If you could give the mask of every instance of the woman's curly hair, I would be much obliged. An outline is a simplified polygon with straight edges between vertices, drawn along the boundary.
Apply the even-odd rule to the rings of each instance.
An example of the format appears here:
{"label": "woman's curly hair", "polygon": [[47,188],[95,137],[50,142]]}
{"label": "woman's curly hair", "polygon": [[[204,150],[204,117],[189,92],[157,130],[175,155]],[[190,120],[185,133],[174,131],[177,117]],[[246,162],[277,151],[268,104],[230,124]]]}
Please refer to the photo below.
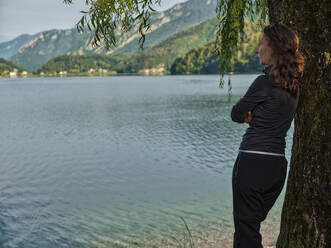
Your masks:
{"label": "woman's curly hair", "polygon": [[268,43],[272,50],[272,56],[274,60],[274,64],[271,66],[269,74],[273,75],[276,83],[281,87],[288,91],[294,96],[300,95],[300,82],[303,74],[304,66],[304,58],[299,49],[299,40],[298,36],[292,29],[285,25],[278,23],[280,24],[269,25],[264,28],[263,32],[267,38]]}

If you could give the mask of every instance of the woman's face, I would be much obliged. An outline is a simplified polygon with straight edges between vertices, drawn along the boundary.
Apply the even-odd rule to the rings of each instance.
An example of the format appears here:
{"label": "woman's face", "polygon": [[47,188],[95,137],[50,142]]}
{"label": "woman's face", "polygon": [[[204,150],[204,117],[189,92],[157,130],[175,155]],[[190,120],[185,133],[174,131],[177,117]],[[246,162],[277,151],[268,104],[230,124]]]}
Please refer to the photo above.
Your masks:
{"label": "woman's face", "polygon": [[263,65],[271,65],[272,63],[272,50],[270,46],[269,48],[267,37],[263,34],[260,39],[260,40],[257,50],[256,48],[256,52],[259,56],[260,60],[260,64]]}

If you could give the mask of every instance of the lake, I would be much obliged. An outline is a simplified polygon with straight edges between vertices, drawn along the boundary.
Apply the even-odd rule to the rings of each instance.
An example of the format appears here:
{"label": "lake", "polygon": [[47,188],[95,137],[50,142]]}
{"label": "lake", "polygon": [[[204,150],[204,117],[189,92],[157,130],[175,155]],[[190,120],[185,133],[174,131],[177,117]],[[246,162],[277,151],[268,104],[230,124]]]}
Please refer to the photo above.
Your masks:
{"label": "lake", "polygon": [[[0,247],[89,247],[182,247],[189,244],[190,232],[196,247],[232,247],[233,232],[231,175],[241,139],[248,125],[235,123],[230,118],[231,108],[246,91],[257,75],[231,75],[232,91],[230,96],[226,86],[222,89],[218,87],[219,75],[146,77],[140,76],[42,78],[4,78],[0,80]],[[278,235],[281,211],[286,185],[261,228],[264,243],[275,241]],[[286,158],[290,161],[293,132],[293,122],[286,139]]]}

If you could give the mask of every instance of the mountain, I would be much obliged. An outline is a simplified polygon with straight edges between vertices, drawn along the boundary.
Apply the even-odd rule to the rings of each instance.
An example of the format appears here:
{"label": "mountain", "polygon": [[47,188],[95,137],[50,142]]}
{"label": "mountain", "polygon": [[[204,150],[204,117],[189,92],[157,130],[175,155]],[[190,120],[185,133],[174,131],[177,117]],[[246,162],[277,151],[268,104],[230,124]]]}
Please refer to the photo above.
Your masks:
{"label": "mountain", "polygon": [[216,30],[218,21],[216,17],[192,27],[186,30],[178,32],[167,39],[154,46],[147,48],[142,51],[138,51],[130,53],[117,54],[111,55],[100,55],[96,54],[84,55],[66,55],[54,58],[37,70],[37,73],[44,72],[48,73],[55,72],[66,71],[70,73],[76,73],[87,72],[91,69],[98,71],[100,69],[105,69],[118,72],[119,73],[137,73],[143,70],[161,69],[163,71],[169,71],[171,65],[176,58],[183,55],[195,47],[204,45],[215,39]]}
{"label": "mountain", "polygon": [[[124,33],[119,30],[117,32],[117,46],[107,52],[103,47],[92,47],[91,42],[91,34],[87,31],[80,35],[75,29],[69,30],[52,30],[43,32],[33,40],[25,44],[14,56],[10,57],[11,61],[29,70],[33,70],[45,63],[50,59],[60,55],[70,54],[74,55],[93,54],[112,54],[129,53],[138,49],[138,41],[139,37],[138,28],[136,25],[131,31]],[[217,0],[191,0],[176,5],[172,8],[163,12],[158,12],[152,13],[151,20],[151,32],[146,36],[145,47],[150,47],[158,44],[177,32],[181,31],[207,20],[212,17],[216,16],[216,8]],[[2,55],[0,50],[0,57]]]}
{"label": "mountain", "polygon": [[20,48],[35,38],[39,34],[32,35],[26,34],[22,34],[16,38],[9,41],[4,42],[0,43],[0,57],[7,59],[17,53]]}
{"label": "mountain", "polygon": [[[150,47],[158,44],[177,32],[188,29],[188,28],[208,20],[215,16],[216,16],[216,12],[217,0],[189,0],[189,1],[175,5],[174,7],[164,12],[157,13],[152,15],[151,20],[152,25],[151,27],[152,31],[146,38],[144,45],[146,47]],[[126,37],[123,40],[124,44],[128,38],[136,37],[132,41],[125,45],[120,47],[114,51],[115,54],[127,52],[131,52],[137,50],[138,46],[138,42],[139,36],[137,32],[137,26],[133,36],[129,34],[129,37]]]}
{"label": "mountain", "polygon": [[73,29],[61,30],[56,30],[56,29],[40,33],[39,35],[29,42],[22,46],[16,54],[9,59],[14,62],[14,63],[28,70],[32,70],[42,65],[54,57],[69,53],[73,50],[78,48],[84,45],[89,38],[90,34],[86,32],[80,33],[74,28]]}

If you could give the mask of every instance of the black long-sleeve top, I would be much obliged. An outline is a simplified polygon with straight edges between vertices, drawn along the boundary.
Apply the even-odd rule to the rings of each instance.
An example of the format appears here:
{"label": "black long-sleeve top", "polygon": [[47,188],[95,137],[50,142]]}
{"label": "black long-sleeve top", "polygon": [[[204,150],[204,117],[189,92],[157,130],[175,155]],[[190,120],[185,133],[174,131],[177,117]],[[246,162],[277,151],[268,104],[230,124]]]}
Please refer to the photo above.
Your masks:
{"label": "black long-sleeve top", "polygon": [[231,117],[234,122],[243,123],[246,115],[250,110],[252,113],[252,118],[244,135],[239,149],[269,152],[284,154],[286,145],[285,139],[287,132],[290,127],[297,108],[299,97],[294,97],[287,91],[276,85],[273,76],[268,74],[268,68],[266,68],[263,75],[258,76],[251,85],[246,93],[232,108]]}

